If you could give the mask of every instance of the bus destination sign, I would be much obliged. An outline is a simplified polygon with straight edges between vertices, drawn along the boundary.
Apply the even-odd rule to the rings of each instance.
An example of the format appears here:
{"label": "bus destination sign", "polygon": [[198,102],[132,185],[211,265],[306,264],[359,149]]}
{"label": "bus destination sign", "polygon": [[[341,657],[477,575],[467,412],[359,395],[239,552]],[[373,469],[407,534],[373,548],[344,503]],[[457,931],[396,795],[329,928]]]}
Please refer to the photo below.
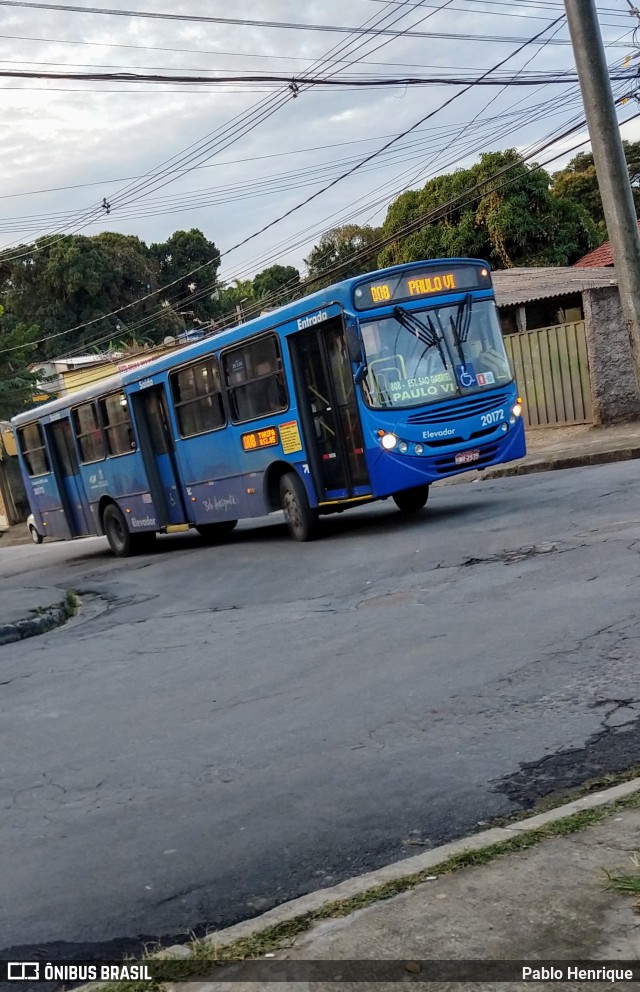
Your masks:
{"label": "bus destination sign", "polygon": [[241,438],[242,444],[244,451],[250,451],[277,445],[279,442],[278,432],[276,427],[268,427],[243,434]]}
{"label": "bus destination sign", "polygon": [[434,266],[423,269],[415,269],[390,276],[386,281],[378,280],[359,284],[354,291],[355,309],[364,310],[372,307],[445,293],[491,288],[491,277],[487,268],[474,265],[459,265],[443,269]]}

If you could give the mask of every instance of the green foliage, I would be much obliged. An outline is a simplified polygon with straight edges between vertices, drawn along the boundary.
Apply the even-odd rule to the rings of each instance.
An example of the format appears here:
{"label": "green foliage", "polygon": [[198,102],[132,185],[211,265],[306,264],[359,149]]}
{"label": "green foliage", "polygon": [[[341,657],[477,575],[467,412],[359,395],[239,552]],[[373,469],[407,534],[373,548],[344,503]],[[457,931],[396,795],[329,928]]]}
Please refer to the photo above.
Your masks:
{"label": "green foliage", "polygon": [[305,261],[308,271],[308,278],[314,280],[310,289],[314,290],[366,272],[375,267],[376,259],[374,244],[380,236],[380,230],[367,226],[361,227],[355,224],[348,224],[326,232]]}
{"label": "green foliage", "polygon": [[260,272],[253,280],[253,295],[257,301],[266,298],[267,305],[280,305],[290,301],[298,295],[300,284],[300,274],[297,268],[290,266],[284,266],[276,264]]}
{"label": "green foliage", "polygon": [[[215,244],[207,239],[200,230],[193,228],[188,231],[176,231],[166,242],[152,244],[149,250],[158,267],[158,281],[160,285],[174,284],[167,292],[167,299],[180,297],[180,302],[176,303],[176,309],[184,314],[188,325],[194,320],[209,321],[217,310],[215,298],[217,275],[220,262],[220,254]],[[206,293],[199,295],[206,289]]]}
{"label": "green foliage", "polygon": [[[110,338],[117,340],[131,337],[127,326],[145,320],[140,336],[145,342],[158,343],[167,335],[177,333],[197,318],[210,319],[213,304],[209,295],[196,303],[181,303],[175,307],[171,301],[195,293],[199,285],[214,284],[220,257],[215,246],[198,230],[175,232],[167,242],[149,247],[137,237],[106,231],[96,236],[62,235],[40,239],[33,245],[16,248],[6,260],[0,254],[0,294],[7,314],[15,322],[40,325],[43,337],[51,338],[38,353],[37,358],[49,358],[76,349],[101,350]],[[178,280],[158,309],[158,297],[151,295],[158,286]],[[204,266],[195,277],[186,274],[198,266]],[[100,318],[124,307],[124,312]]]}
{"label": "green foliage", "polygon": [[[389,208],[382,230],[385,237],[399,231],[399,237],[379,254],[378,264],[389,265],[437,257],[480,257],[497,267],[569,265],[599,243],[596,226],[582,206],[551,195],[549,174],[525,163],[514,149],[502,152],[486,153],[470,168],[437,177],[426,184],[423,189],[402,194]],[[413,233],[401,234],[402,229],[414,222],[416,228]],[[430,223],[419,222],[429,214],[435,217]]]}
{"label": "green foliage", "polygon": [[[552,192],[554,196],[562,200],[569,201],[584,208],[598,226],[603,241],[606,237],[606,227],[593,156],[592,153],[582,152],[575,156],[564,169],[554,174],[553,179]],[[640,141],[633,142],[623,141],[623,145],[636,209],[636,213],[640,213]]]}
{"label": "green foliage", "polygon": [[27,370],[27,365],[31,361],[35,347],[33,343],[38,334],[38,327],[21,324],[12,324],[2,317],[3,310],[0,305],[0,419],[8,419],[30,405],[36,380],[35,376]]}

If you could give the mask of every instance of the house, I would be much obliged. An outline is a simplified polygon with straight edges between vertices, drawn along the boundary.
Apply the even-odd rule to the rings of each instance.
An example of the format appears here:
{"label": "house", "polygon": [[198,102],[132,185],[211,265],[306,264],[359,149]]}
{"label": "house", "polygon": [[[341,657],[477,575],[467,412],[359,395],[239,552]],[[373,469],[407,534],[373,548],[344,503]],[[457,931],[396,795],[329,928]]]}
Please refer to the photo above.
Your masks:
{"label": "house", "polygon": [[[599,247],[590,252],[574,263],[574,268],[593,268],[610,267],[614,266],[611,244],[607,241]],[[640,218],[637,223],[640,230]]]}
{"label": "house", "polygon": [[623,316],[615,269],[607,266],[606,267],[517,268],[493,272],[493,281],[506,348],[525,401],[525,415],[530,426],[584,423],[606,424],[640,419],[640,393],[636,380],[627,327]]}
{"label": "house", "polygon": [[584,318],[584,292],[612,286],[617,287],[615,273],[608,268],[590,268],[587,273],[572,267],[542,267],[538,268],[516,268],[493,271],[492,276],[503,334],[508,334],[579,321]]}

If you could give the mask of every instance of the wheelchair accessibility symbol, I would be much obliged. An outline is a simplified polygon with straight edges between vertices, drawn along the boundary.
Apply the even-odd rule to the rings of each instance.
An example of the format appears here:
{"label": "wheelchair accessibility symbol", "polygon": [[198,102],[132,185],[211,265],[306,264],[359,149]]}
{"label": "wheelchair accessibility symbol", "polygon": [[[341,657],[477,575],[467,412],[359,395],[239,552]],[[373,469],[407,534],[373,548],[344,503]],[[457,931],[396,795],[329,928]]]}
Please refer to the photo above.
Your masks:
{"label": "wheelchair accessibility symbol", "polygon": [[473,365],[467,364],[465,365],[460,365],[456,366],[456,371],[459,383],[464,388],[470,388],[476,385],[477,381]]}

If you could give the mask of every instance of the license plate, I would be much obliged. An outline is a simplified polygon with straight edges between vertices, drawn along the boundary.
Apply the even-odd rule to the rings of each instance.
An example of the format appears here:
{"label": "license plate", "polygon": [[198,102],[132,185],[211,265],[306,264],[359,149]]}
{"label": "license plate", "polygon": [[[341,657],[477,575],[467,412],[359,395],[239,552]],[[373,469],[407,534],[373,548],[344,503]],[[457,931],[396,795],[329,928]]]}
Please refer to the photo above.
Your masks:
{"label": "license plate", "polygon": [[480,457],[480,452],[478,448],[471,450],[460,452],[455,455],[455,464],[465,464],[477,461]]}

